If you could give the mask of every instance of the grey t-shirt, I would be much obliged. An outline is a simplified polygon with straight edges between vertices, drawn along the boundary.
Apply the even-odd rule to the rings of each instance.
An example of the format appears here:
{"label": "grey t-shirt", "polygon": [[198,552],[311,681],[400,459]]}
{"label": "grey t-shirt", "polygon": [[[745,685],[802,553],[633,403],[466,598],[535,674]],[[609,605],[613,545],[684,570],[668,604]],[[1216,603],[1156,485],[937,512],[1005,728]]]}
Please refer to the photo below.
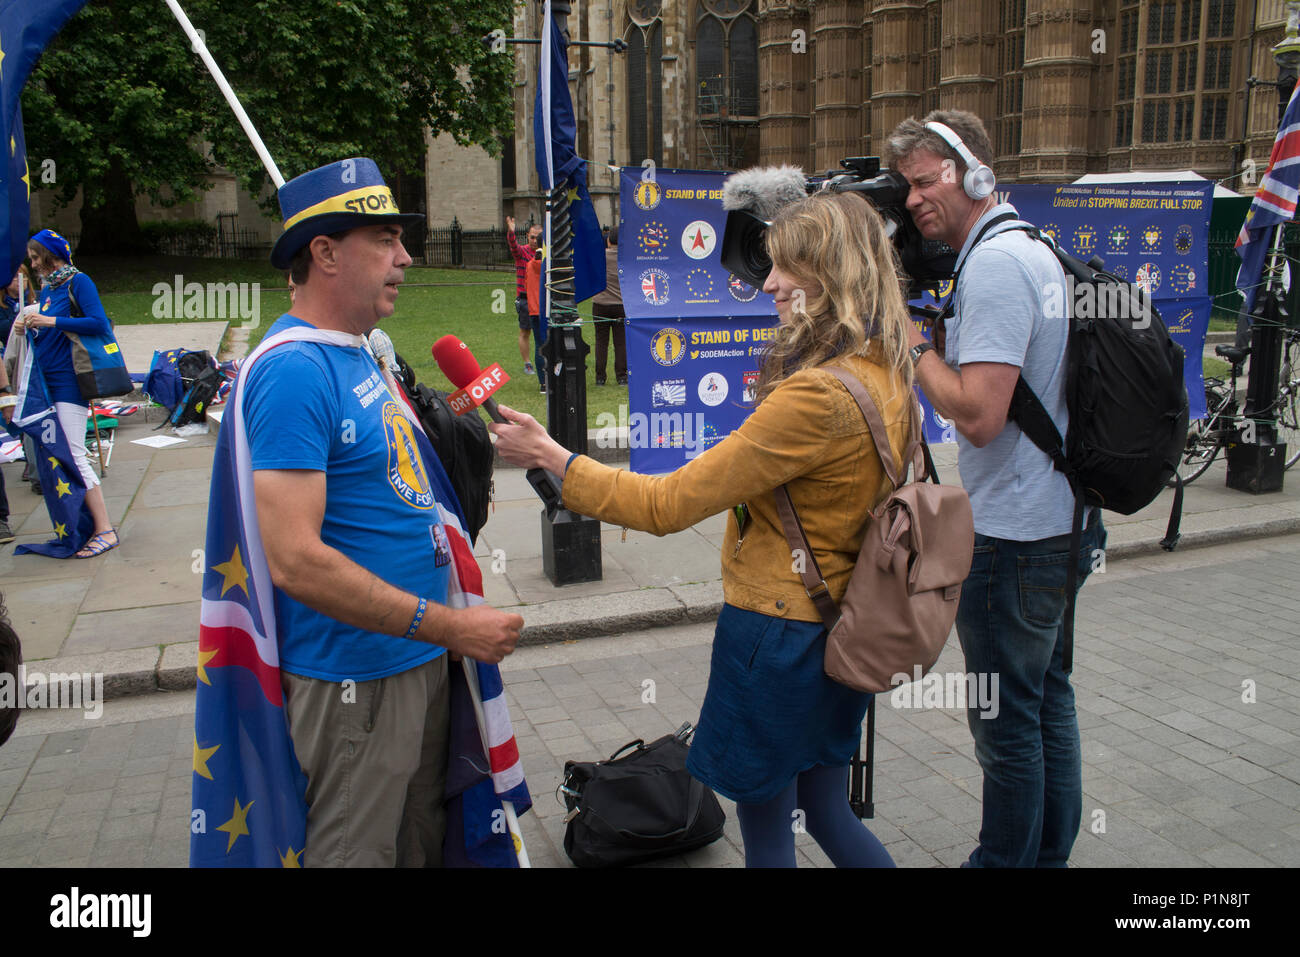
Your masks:
{"label": "grey t-shirt", "polygon": [[[993,227],[972,251],[972,244],[980,229],[995,216],[1016,211],[1010,204],[997,205],[974,225],[959,255],[960,274],[954,316],[947,321],[946,362],[955,368],[978,361],[1016,365],[1064,437],[1069,422],[1064,393],[1068,320],[1059,307],[1044,311],[1045,299],[1054,294],[1058,305],[1066,287],[1062,268],[1048,247],[1010,222]],[[1067,479],[1015,424],[1008,421],[999,434],[983,448],[977,448],[958,432],[958,464],[964,486],[970,496],[976,533],[1016,541],[1032,541],[1069,533],[1072,523],[1074,499]]]}

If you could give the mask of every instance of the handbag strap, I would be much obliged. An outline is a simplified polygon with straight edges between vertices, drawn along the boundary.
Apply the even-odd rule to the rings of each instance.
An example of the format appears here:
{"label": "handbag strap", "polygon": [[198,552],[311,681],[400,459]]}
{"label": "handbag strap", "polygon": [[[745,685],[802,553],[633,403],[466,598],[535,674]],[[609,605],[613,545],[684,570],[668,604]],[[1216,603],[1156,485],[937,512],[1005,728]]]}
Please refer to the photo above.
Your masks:
{"label": "handbag strap", "polygon": [[[804,560],[795,562],[807,594],[817,608],[828,631],[834,628],[840,617],[839,606],[830,595],[828,587],[789,494],[787,484],[774,489],[777,510],[792,554],[801,554]],[[857,403],[865,419],[886,475],[896,489],[902,484],[882,416],[870,394],[856,377],[837,367],[823,367],[844,384]],[[904,461],[912,460],[918,481],[926,474],[928,449],[920,438],[920,419],[914,398],[911,404],[911,425],[908,445],[903,457]]]}

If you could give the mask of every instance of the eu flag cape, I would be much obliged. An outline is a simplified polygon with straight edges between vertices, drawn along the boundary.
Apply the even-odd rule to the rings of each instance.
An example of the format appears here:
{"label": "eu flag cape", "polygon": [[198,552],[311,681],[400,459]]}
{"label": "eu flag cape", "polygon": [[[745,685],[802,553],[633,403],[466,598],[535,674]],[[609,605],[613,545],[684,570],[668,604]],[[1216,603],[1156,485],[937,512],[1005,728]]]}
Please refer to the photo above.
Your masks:
{"label": "eu flag cape", "polygon": [[[296,326],[266,339],[241,367],[222,425],[214,458],[201,611],[192,798],[191,866],[299,867],[306,839],[306,782],[293,750],[281,693],[273,585],[261,541],[242,403],[242,385],[256,362],[269,350],[292,340],[342,347],[360,347],[360,336]],[[481,772],[452,799],[444,856],[448,863],[512,863],[500,849],[513,844],[500,827],[501,800],[512,800],[520,814],[531,805],[503,698],[490,709],[484,687],[488,756],[477,738],[462,735],[463,750],[450,754],[452,770],[474,767]],[[454,608],[482,602],[482,577],[467,540],[456,499],[436,454],[416,422],[415,435],[438,501],[440,514],[451,544],[453,572],[446,603]],[[496,667],[464,659],[480,676],[497,674]],[[406,415],[414,415],[402,400],[395,399]],[[393,397],[401,393],[386,375]]]}
{"label": "eu flag cape", "polygon": [[[32,331],[28,331],[16,382],[17,404],[7,430],[15,436],[28,435],[35,441],[36,457],[35,466],[55,537],[43,544],[23,544],[15,548],[15,555],[31,553],[56,558],[69,558],[82,548],[93,532],[94,522],[84,503],[86,487],[80,471],[74,461],[69,443],[49,397],[36,355]],[[86,428],[84,419],[79,426]]]}

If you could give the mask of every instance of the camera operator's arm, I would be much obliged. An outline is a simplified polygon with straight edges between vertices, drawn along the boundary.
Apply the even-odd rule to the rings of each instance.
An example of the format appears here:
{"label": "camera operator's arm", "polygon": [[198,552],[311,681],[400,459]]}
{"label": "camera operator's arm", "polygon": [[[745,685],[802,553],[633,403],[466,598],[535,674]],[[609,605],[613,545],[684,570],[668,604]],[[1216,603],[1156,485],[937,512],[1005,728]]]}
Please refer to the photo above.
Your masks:
{"label": "camera operator's arm", "polygon": [[[977,362],[964,365],[957,370],[950,368],[934,350],[923,354],[916,366],[916,377],[927,398],[939,413],[953,422],[958,431],[977,447],[983,447],[1001,432],[1007,420],[1007,412],[1021,367],[1001,363]],[[913,347],[928,340],[912,325],[908,344]]]}

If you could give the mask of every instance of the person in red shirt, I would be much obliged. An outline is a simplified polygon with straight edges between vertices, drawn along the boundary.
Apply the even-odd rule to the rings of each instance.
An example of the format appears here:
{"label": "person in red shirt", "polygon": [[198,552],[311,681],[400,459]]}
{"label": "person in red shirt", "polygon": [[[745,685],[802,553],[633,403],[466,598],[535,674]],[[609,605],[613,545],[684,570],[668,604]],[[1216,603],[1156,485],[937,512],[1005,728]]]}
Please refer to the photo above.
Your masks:
{"label": "person in red shirt", "polygon": [[538,309],[529,310],[526,289],[526,270],[529,263],[537,258],[541,243],[542,227],[536,224],[529,227],[527,237],[527,245],[518,245],[514,218],[507,216],[506,221],[506,233],[508,245],[516,266],[516,307],[519,329],[519,348],[525,374],[534,374],[534,366],[529,356],[529,334],[533,326],[529,318],[539,314]]}
{"label": "person in red shirt", "polygon": [[[545,393],[547,389],[544,366],[540,351],[542,340],[540,327],[541,289],[541,279],[543,268],[543,255],[539,252],[526,266],[525,289],[529,323],[534,335],[534,342],[536,369],[541,393]],[[527,340],[527,332],[521,332],[521,352],[525,348]],[[532,363],[525,363],[525,373],[533,372]]]}

